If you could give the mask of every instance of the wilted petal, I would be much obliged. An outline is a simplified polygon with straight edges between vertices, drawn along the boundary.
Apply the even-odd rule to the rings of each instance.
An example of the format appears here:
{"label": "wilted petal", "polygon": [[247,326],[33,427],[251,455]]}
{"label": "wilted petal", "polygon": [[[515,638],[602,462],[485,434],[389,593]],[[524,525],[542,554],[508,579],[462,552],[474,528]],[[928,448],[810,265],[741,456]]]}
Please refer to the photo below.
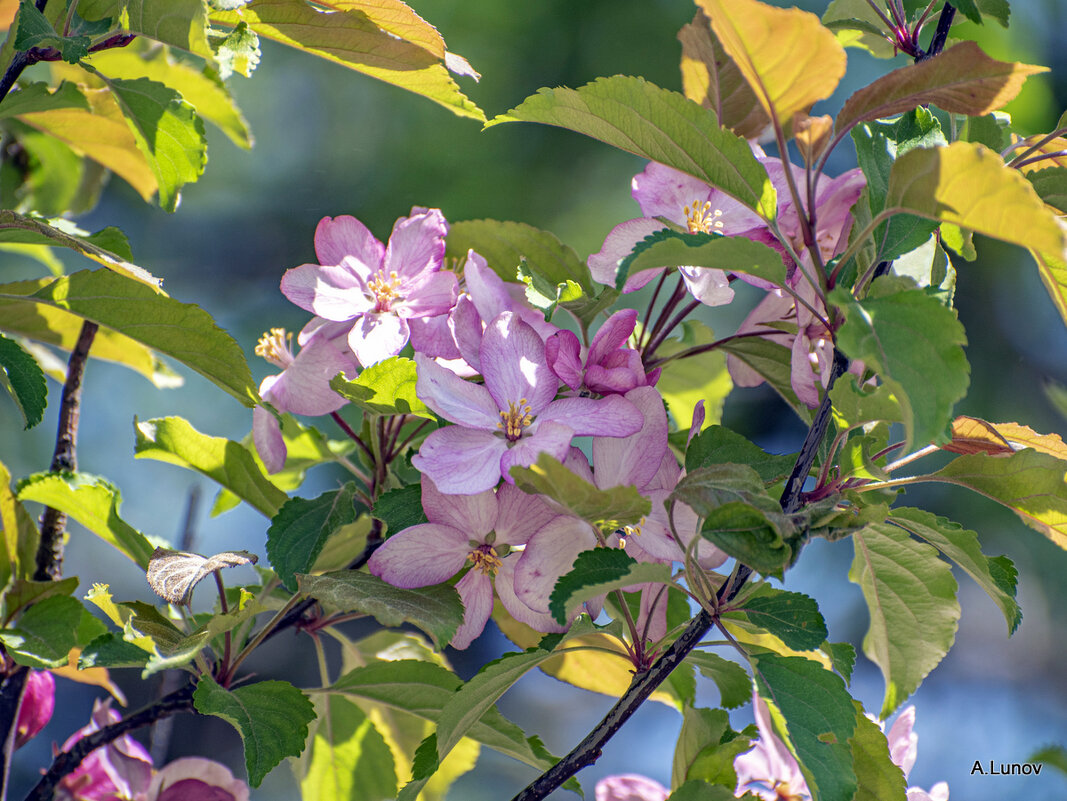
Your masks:
{"label": "wilted petal", "polygon": [[412,526],[389,537],[372,555],[368,564],[371,573],[396,587],[413,588],[434,585],[448,580],[462,569],[471,550],[468,536],[462,531],[453,527],[436,523],[427,523]]}
{"label": "wilted petal", "polygon": [[499,409],[486,387],[461,379],[453,372],[437,364],[431,359],[416,352],[415,359],[417,370],[416,395],[432,410],[445,419],[463,426],[488,431],[496,431],[500,422]]}
{"label": "wilted petal", "polygon": [[391,313],[367,313],[354,325],[348,339],[348,343],[360,364],[366,367],[376,364],[400,353],[408,342],[409,332],[406,320]]}
{"label": "wilted petal", "polygon": [[613,395],[601,399],[583,398],[564,398],[553,402],[539,415],[538,422],[552,421],[561,423],[571,428],[576,436],[598,436],[621,437],[630,436],[640,430],[644,421],[643,415],[631,403],[621,396]]}
{"label": "wilted petal", "polygon": [[493,488],[500,480],[500,460],[506,449],[505,441],[487,431],[466,428],[461,426],[448,426],[431,433],[423,443],[418,454],[413,457],[412,462],[417,469],[431,478],[441,493],[476,494]]}
{"label": "wilted petal", "polygon": [[493,585],[490,576],[478,569],[473,568],[456,583],[456,589],[464,605],[464,618],[450,644],[454,648],[461,650],[467,648],[483,631],[492,611],[493,601]]}
{"label": "wilted petal", "polygon": [[149,789],[147,801],[249,801],[249,789],[245,782],[235,778],[228,768],[214,761],[198,757],[184,757],[171,762],[156,774]]}
{"label": "wilted petal", "polygon": [[466,534],[468,539],[482,540],[495,527],[498,516],[498,501],[492,490],[472,495],[445,494],[440,492],[431,479],[424,475],[421,482],[421,500],[424,511],[429,521],[450,526]]}
{"label": "wilted petal", "polygon": [[382,268],[386,276],[394,271],[402,278],[413,278],[424,271],[440,269],[445,252],[445,237],[449,227],[439,209],[429,209],[418,212],[414,208],[411,216],[396,220],[383,259]]}
{"label": "wilted petal", "polygon": [[516,404],[524,400],[536,416],[552,400],[558,388],[558,380],[547,365],[543,341],[534,330],[513,313],[507,312],[500,315],[487,325],[480,348],[481,371],[487,388],[500,410],[509,410],[509,404]]}
{"label": "wilted petal", "polygon": [[316,255],[321,265],[338,265],[355,262],[362,265],[364,277],[369,276],[381,263],[386,249],[360,221],[351,216],[343,215],[334,218],[324,217],[318,224],[315,234],[315,245]]}
{"label": "wilted petal", "polygon": [[306,264],[286,271],[281,280],[281,291],[292,303],[305,310],[331,321],[343,321],[350,320],[373,307],[373,303],[368,297],[365,286],[358,276],[343,266]]}
{"label": "wilted petal", "polygon": [[670,791],[654,780],[634,773],[606,777],[597,783],[595,790],[595,801],[666,801]]}

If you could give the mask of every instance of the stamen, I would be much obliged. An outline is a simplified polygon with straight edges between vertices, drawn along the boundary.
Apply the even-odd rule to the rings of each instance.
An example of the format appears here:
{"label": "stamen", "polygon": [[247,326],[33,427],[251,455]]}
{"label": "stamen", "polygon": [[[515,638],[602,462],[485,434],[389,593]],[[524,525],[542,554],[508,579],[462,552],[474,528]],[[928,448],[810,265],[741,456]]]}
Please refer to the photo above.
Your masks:
{"label": "stamen", "polygon": [[484,574],[494,578],[501,565],[502,561],[497,554],[495,548],[489,545],[482,545],[468,554],[467,561],[471,562],[474,570],[479,570]]}
{"label": "stamen", "polygon": [[532,409],[525,397],[516,402],[509,401],[509,411],[499,411],[501,422],[496,426],[503,431],[507,439],[512,442],[517,441],[522,435],[525,428],[532,424],[533,420]]}
{"label": "stamen", "polygon": [[694,200],[692,204],[684,207],[684,211],[687,221],[689,233],[721,233],[725,223],[720,219],[723,215],[723,211],[719,209],[712,210],[712,205],[710,201],[705,201],[702,205],[699,200]]}
{"label": "stamen", "polygon": [[396,271],[390,271],[388,280],[382,270],[379,270],[374,277],[366,285],[374,297],[376,303],[375,312],[390,311],[392,302],[400,297],[401,280]]}
{"label": "stamen", "polygon": [[292,333],[287,333],[284,328],[275,327],[263,334],[259,340],[254,350],[255,354],[265,359],[270,363],[283,369],[287,367],[295,360],[290,348],[292,337]]}

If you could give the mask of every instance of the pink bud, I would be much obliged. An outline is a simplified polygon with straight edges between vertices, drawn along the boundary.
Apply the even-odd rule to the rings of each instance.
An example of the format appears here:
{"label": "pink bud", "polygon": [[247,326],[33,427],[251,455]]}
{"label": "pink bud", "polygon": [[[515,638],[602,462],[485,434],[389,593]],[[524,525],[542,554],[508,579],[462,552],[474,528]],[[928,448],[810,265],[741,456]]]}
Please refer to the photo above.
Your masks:
{"label": "pink bud", "polygon": [[50,722],[54,709],[54,697],[55,685],[53,675],[47,671],[31,670],[27,679],[16,725],[15,749],[17,749],[34,737]]}

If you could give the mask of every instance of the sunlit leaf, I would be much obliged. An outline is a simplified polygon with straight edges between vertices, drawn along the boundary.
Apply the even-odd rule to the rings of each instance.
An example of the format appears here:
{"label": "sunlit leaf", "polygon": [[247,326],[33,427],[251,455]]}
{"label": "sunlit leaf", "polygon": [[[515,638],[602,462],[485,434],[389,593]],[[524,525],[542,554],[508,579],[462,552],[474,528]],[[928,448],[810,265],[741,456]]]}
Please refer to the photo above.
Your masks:
{"label": "sunlit leaf", "polygon": [[678,34],[682,47],[681,69],[684,92],[688,98],[714,111],[722,126],[747,139],[757,139],[766,132],[770,123],[757,98],[736,65],[724,51],[711,28],[710,20],[699,10],[692,22],[682,27]]}
{"label": "sunlit leaf", "polygon": [[0,335],[0,383],[8,388],[23,417],[26,429],[32,428],[42,420],[47,401],[47,385],[44,374],[36,360],[15,341]]}
{"label": "sunlit leaf", "polygon": [[246,551],[229,551],[216,554],[210,557],[204,557],[198,554],[160,548],[156,548],[149,561],[147,572],[147,581],[154,592],[168,602],[177,605],[190,605],[195,585],[215,571],[226,568],[257,563],[259,557]]}
{"label": "sunlit leaf", "polygon": [[407,358],[395,356],[364,369],[351,381],[343,372],[330,380],[330,387],[351,402],[371,413],[388,415],[411,414],[432,419],[433,415],[414,391],[417,380],[415,362]]}
{"label": "sunlit leaf", "polygon": [[752,623],[774,634],[790,647],[802,651],[818,648],[827,636],[826,624],[814,599],[800,593],[781,591],[770,591],[766,589],[744,601],[740,610]]}
{"label": "sunlit leaf", "polygon": [[860,121],[871,121],[908,111],[920,105],[931,104],[951,113],[979,116],[1000,109],[1017,95],[1028,76],[1047,71],[1046,67],[998,61],[987,56],[975,42],[965,41],[947,49],[936,57],[905,66],[882,77],[851,95],[837,116],[836,130],[839,135]]}
{"label": "sunlit leaf", "polygon": [[867,423],[879,421],[896,422],[902,421],[902,415],[899,403],[888,386],[883,384],[873,388],[858,388],[855,376],[846,375],[837,381],[830,391],[833,418],[837,427],[841,431],[861,426]]}
{"label": "sunlit leaf", "polygon": [[864,715],[861,706],[857,703],[855,732],[849,741],[858,785],[853,801],[906,801],[906,783],[902,769],[892,762],[886,736],[875,723]]}
{"label": "sunlit leaf", "polygon": [[[444,60],[426,48],[429,36],[415,32],[418,25],[395,16],[390,23],[386,16],[400,4],[390,3],[329,0],[321,4],[329,13],[314,8],[301,0],[256,0],[237,11],[216,11],[211,14],[211,21],[233,27],[243,21],[258,35],[316,55],[430,99],[459,115],[485,121],[484,113],[461,92],[449,73]],[[418,43],[407,41],[376,23],[372,16],[415,37]],[[369,14],[363,8],[364,4],[372,9]]]}
{"label": "sunlit leaf", "polygon": [[995,425],[973,417],[961,416],[952,421],[951,441],[942,447],[943,450],[959,454],[978,453],[986,453],[996,455],[1009,455],[1016,450],[1006,438],[998,432]]}
{"label": "sunlit leaf", "polygon": [[205,675],[199,681],[192,700],[198,713],[220,717],[235,727],[244,742],[245,760],[250,786],[258,787],[267,773],[288,756],[295,756],[303,750],[308,733],[308,725],[315,717],[313,706],[304,694],[290,683],[283,681],[266,681],[243,685],[231,690],[224,689],[209,676]]}
{"label": "sunlit leaf", "polygon": [[35,3],[25,2],[20,4],[14,46],[18,51],[26,51],[32,48],[55,49],[64,60],[74,64],[87,55],[91,40],[89,36],[64,36],[58,33]]}
{"label": "sunlit leaf", "polygon": [[764,168],[759,164],[746,140],[720,127],[714,114],[681,95],[658,87],[641,78],[624,76],[599,79],[576,90],[565,88],[543,88],[514,109],[493,119],[488,125],[509,121],[536,122],[574,130],[623,150],[677,169],[724,191],[767,219],[776,218],[776,194]]}
{"label": "sunlit leaf", "polygon": [[1028,447],[1054,457],[1067,462],[1067,445],[1058,434],[1041,434],[1032,430],[1027,426],[1016,423],[1011,422],[1005,423],[988,424],[994,428],[998,435],[1012,443],[1014,450],[1019,450],[1018,446]]}
{"label": "sunlit leaf", "polygon": [[19,501],[36,501],[65,513],[80,523],[146,571],[154,549],[145,537],[122,519],[119,514],[121,495],[116,487],[102,478],[84,473],[37,473],[21,481],[16,489]]}
{"label": "sunlit leaf", "polygon": [[897,55],[898,51],[883,35],[885,25],[866,0],[832,0],[822,17],[822,21],[835,35],[838,42],[844,47],[853,47],[865,50],[878,58],[891,58]]}
{"label": "sunlit leaf", "polygon": [[169,417],[135,422],[135,455],[139,458],[150,458],[198,471],[225,487],[268,518],[272,518],[288,499],[287,495],[271,483],[258,466],[249,451],[238,443],[219,437],[208,436],[198,431],[187,421],[179,417]]}
{"label": "sunlit leaf", "polygon": [[846,56],[843,48],[815,15],[796,8],[781,9],[752,0],[697,0],[697,4],[711,20],[712,27],[726,53],[732,58],[767,113],[784,125],[798,112],[807,112],[814,103],[831,95],[845,72]]}
{"label": "sunlit leaf", "polygon": [[16,663],[38,668],[56,668],[67,663],[69,651],[77,645],[77,630],[84,608],[80,602],[68,596],[60,595],[46,598],[30,607],[17,619],[13,628],[0,629],[0,641]]}
{"label": "sunlit leaf", "polygon": [[64,81],[53,90],[46,82],[34,82],[15,89],[5,97],[0,109],[0,118],[14,117],[26,113],[40,112],[60,109],[73,108],[89,111],[89,103],[79,87],[72,82]]}
{"label": "sunlit leaf", "polygon": [[305,798],[327,798],[339,801],[377,801],[395,796],[397,787],[392,755],[370,718],[354,703],[341,696],[326,696],[315,703],[317,716],[311,726],[308,748],[304,755],[305,768],[300,779],[301,792]]}
{"label": "sunlit leaf", "polygon": [[938,552],[928,544],[912,539],[908,532],[887,523],[874,523],[852,536],[855,554],[848,578],[862,588],[870,616],[870,626],[863,642],[863,651],[882,671],[887,686],[879,717],[886,718],[913,692],[950,649],[955,637],[960,610],[956,596],[957,584],[949,564],[938,557]]}
{"label": "sunlit leaf", "polygon": [[201,0],[124,0],[121,4],[125,11],[123,15],[127,31],[177,47],[208,59],[213,55],[207,41],[207,15],[205,5]]}
{"label": "sunlit leaf", "polygon": [[258,65],[261,57],[259,38],[255,32],[248,28],[248,24],[242,21],[220,40],[216,46],[216,57],[219,67],[219,77],[225,81],[235,72],[249,78]]}

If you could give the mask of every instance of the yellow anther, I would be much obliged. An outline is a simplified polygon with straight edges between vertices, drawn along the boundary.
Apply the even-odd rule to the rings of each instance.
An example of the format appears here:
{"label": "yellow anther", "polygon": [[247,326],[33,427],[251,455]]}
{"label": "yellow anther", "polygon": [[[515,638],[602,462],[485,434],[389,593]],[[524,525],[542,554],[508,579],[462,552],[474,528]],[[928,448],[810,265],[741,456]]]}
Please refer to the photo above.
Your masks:
{"label": "yellow anther", "polygon": [[484,574],[494,578],[502,563],[494,548],[488,545],[484,545],[468,553],[467,560],[473,564],[473,569],[479,570]]}
{"label": "yellow anther", "polygon": [[712,205],[710,201],[706,201],[702,204],[696,200],[692,204],[684,207],[689,233],[720,233],[724,227],[724,222],[720,219],[723,215],[723,211],[719,209],[712,210]]}
{"label": "yellow anther", "polygon": [[390,311],[392,302],[400,297],[401,281],[396,271],[390,271],[387,279],[383,271],[379,270],[373,278],[366,284],[375,299],[376,305],[375,311]]}
{"label": "yellow anther", "polygon": [[509,401],[509,411],[499,411],[501,422],[496,425],[502,430],[509,441],[516,441],[521,437],[525,428],[533,423],[532,408],[525,397],[516,402]]}
{"label": "yellow anther", "polygon": [[275,327],[263,334],[259,340],[254,350],[255,354],[263,358],[272,364],[283,369],[293,362],[294,358],[290,348],[291,344],[292,334],[286,332],[284,328]]}

